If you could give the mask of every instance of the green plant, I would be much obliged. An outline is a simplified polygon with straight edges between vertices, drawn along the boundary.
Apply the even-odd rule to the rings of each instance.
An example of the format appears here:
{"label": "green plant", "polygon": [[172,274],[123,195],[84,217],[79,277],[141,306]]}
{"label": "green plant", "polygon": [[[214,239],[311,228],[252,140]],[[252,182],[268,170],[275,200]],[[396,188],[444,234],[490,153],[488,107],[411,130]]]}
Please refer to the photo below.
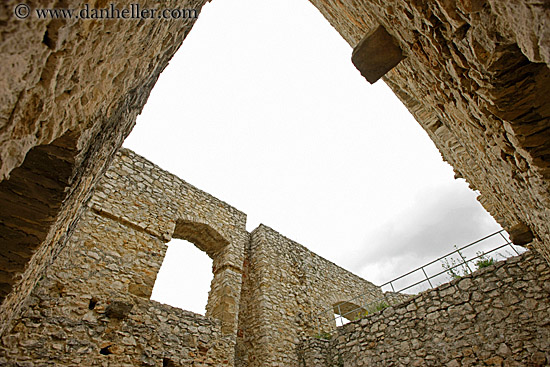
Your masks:
{"label": "green plant", "polygon": [[361,319],[369,315],[369,314],[377,312],[389,307],[389,304],[385,301],[380,301],[380,302],[368,305],[368,311],[367,309],[357,312],[353,320],[354,321]]}
{"label": "green plant", "polygon": [[314,338],[324,340],[328,340],[332,338],[332,334],[331,334],[327,332],[322,332],[314,336]]}
{"label": "green plant", "polygon": [[483,252],[479,252],[477,253],[476,253],[479,257],[475,264],[477,268],[478,269],[482,268],[487,267],[495,263],[495,259],[492,257],[487,257]]}
{"label": "green plant", "polygon": [[374,311],[372,312],[377,312],[382,310],[390,306],[389,305],[386,301],[382,301],[374,305],[373,309]]}
{"label": "green plant", "polygon": [[362,311],[359,311],[354,318],[353,322],[354,321],[364,318],[370,313],[366,310]]}
{"label": "green plant", "polygon": [[[460,262],[453,258],[448,259],[442,259],[442,266],[450,277],[452,281],[452,279],[456,279],[468,274],[471,273],[471,269],[464,263]],[[479,257],[475,263],[477,270],[481,268],[487,267],[495,263],[495,258],[489,257],[482,251],[478,251],[476,254]],[[457,252],[462,259],[465,259],[461,252],[457,248]],[[499,253],[496,254],[499,255]]]}

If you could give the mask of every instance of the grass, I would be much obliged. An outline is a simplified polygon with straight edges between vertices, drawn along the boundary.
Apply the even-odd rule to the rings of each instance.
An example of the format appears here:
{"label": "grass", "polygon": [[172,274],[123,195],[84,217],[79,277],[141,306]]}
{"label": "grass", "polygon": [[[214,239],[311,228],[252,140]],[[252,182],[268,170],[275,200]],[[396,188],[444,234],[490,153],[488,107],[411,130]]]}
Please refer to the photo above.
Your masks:
{"label": "grass", "polygon": [[381,301],[372,305],[368,305],[368,310],[366,310],[359,312],[353,321],[355,321],[363,318],[369,315],[370,314],[375,313],[381,311],[390,306],[386,301]]}

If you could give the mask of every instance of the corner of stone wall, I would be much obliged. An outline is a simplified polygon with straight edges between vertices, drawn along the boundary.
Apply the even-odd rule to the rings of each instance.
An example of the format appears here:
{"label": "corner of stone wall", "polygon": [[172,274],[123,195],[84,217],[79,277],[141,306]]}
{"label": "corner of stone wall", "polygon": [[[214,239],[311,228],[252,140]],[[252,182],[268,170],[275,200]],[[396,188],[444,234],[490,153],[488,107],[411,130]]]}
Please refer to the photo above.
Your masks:
{"label": "corner of stone wall", "polygon": [[324,366],[329,366],[329,361],[328,357],[329,353],[330,341],[322,339],[315,338],[307,338],[300,342],[297,347],[297,351],[298,357],[299,367],[306,367],[315,366],[319,367]]}

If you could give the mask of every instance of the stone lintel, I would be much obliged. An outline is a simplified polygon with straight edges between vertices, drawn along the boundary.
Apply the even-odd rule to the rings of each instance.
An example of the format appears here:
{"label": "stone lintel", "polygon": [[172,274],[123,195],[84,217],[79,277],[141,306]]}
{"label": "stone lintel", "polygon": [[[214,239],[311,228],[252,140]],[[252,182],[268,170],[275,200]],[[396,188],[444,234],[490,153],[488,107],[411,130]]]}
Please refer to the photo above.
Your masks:
{"label": "stone lintel", "polygon": [[378,26],[364,37],[357,45],[354,49],[352,55],[352,61],[356,68],[360,71],[361,75],[365,77],[369,83],[373,84],[398,64],[404,58],[402,52],[395,39],[387,32],[383,26]]}

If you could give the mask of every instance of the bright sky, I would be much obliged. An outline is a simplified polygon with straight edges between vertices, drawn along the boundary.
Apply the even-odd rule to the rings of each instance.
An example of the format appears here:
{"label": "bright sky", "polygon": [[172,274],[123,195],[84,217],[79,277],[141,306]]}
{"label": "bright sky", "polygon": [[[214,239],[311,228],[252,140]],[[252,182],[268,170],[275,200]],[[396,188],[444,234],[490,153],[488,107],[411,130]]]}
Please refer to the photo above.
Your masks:
{"label": "bright sky", "polygon": [[[382,80],[370,86],[350,62],[352,49],[307,0],[215,0],[206,5],[193,29],[158,81],[132,133],[124,145],[188,182],[247,213],[249,231],[263,223],[343,267],[377,284],[387,281],[452,250],[454,245],[464,245],[500,228],[475,199],[476,195],[463,180],[454,180],[452,168],[444,162],[431,140]],[[153,295],[154,299],[203,314],[212,274],[208,257],[189,244],[171,243]],[[196,279],[204,282],[196,289],[184,290],[181,279]],[[195,293],[196,297],[182,298],[188,292]],[[177,271],[188,271],[191,276]]]}

